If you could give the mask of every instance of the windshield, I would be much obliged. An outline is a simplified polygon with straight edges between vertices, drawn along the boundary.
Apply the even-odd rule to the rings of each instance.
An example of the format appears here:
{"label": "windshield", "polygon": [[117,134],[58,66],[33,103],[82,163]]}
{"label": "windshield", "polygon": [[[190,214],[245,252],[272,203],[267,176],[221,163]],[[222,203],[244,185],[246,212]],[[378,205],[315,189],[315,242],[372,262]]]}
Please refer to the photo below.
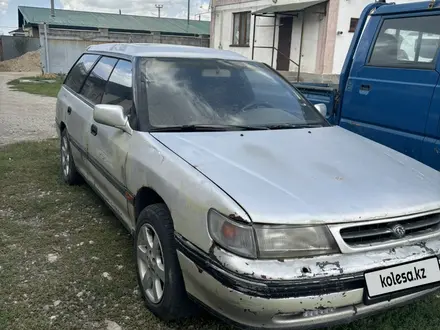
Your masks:
{"label": "windshield", "polygon": [[234,127],[256,129],[276,127],[280,128],[328,125],[322,116],[296,92],[294,88],[276,73],[262,64],[244,61],[232,61],[216,59],[197,59],[145,58],[140,63],[143,74],[141,90],[146,91],[147,111],[139,113],[139,118],[141,129],[148,127],[153,130],[163,128],[188,126],[209,127]]}

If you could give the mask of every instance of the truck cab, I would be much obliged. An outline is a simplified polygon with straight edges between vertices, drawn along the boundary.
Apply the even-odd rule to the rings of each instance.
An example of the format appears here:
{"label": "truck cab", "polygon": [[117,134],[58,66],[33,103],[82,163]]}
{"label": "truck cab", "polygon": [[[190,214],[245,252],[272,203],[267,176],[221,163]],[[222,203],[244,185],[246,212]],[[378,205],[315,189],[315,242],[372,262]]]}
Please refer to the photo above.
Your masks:
{"label": "truck cab", "polygon": [[438,55],[440,40],[440,2],[427,1],[402,5],[375,3],[367,6],[362,14],[343,67],[340,78],[339,91],[333,91],[331,87],[304,85],[297,86],[309,100],[315,103],[327,102],[329,120],[347,129],[397,150],[440,171],[440,59]]}

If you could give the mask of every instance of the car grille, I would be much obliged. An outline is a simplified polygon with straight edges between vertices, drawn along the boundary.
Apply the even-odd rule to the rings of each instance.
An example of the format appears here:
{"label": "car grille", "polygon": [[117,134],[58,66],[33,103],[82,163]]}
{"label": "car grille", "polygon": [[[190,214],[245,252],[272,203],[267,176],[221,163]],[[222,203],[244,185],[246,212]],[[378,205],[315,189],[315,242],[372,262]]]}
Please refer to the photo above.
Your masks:
{"label": "car grille", "polygon": [[385,222],[374,224],[363,225],[344,228],[340,230],[340,235],[347,245],[352,246],[370,245],[379,244],[388,241],[414,237],[431,233],[440,229],[440,214],[437,213],[420,217],[390,222]]}

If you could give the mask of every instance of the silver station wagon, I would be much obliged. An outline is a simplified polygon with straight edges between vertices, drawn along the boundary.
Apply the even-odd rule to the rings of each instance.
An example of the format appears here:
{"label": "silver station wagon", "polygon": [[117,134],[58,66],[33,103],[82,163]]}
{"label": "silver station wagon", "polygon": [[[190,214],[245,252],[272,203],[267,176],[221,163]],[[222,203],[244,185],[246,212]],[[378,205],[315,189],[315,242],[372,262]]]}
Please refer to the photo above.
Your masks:
{"label": "silver station wagon", "polygon": [[440,286],[439,256],[440,246],[440,174],[431,168],[386,147],[328,123],[323,115],[324,105],[313,106],[279,74],[264,64],[249,60],[232,52],[183,46],[138,44],[106,44],[89,47],[72,67],[58,95],[56,122],[59,131],[62,174],[68,184],[79,183],[83,178],[98,193],[133,235],[139,285],[148,309],[163,320],[179,319],[192,313],[195,301],[223,319],[240,326],[274,329],[318,327],[345,322],[406,303],[436,290]]}

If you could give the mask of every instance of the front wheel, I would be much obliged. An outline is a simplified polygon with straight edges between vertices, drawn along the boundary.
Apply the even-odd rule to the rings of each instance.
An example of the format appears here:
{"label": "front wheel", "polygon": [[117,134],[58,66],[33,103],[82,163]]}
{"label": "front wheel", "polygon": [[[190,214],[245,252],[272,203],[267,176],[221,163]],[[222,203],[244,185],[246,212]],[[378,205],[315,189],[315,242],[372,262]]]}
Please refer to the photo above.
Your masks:
{"label": "front wheel", "polygon": [[137,275],[139,287],[147,307],[153,314],[166,321],[176,320],[190,315],[193,307],[187,296],[181,271],[177,256],[174,235],[174,229],[172,219],[169,211],[165,204],[154,204],[146,207],[140,214],[137,222],[134,246],[137,266]]}

